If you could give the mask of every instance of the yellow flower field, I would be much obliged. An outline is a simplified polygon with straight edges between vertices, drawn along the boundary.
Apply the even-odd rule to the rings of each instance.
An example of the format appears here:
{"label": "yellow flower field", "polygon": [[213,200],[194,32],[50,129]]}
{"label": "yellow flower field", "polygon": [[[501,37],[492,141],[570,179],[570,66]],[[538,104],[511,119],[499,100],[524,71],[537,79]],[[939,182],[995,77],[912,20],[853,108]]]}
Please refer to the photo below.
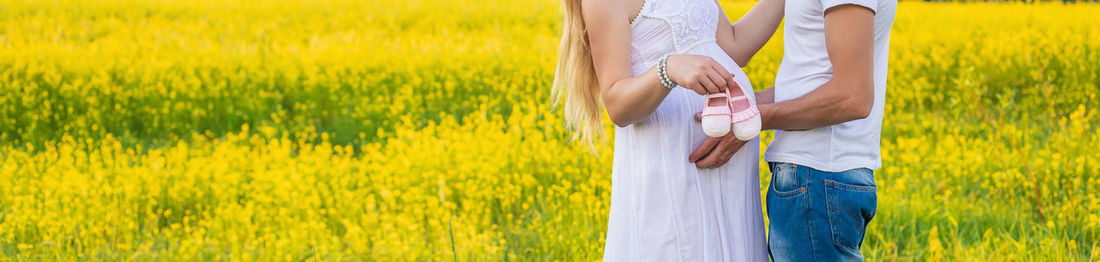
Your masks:
{"label": "yellow flower field", "polygon": [[[593,150],[572,142],[549,98],[560,20],[557,0],[377,1],[335,0],[195,0],[0,0],[0,260],[64,260],[399,261],[600,260],[610,194],[611,143],[605,140]],[[1100,261],[1100,119],[1096,106],[1100,71],[1100,5],[940,4],[901,2],[893,29],[883,146],[883,168],[876,171],[880,205],[862,249],[869,260]],[[782,54],[777,36],[745,70],[757,88],[770,86]],[[722,1],[730,16],[742,15],[753,3]]]}

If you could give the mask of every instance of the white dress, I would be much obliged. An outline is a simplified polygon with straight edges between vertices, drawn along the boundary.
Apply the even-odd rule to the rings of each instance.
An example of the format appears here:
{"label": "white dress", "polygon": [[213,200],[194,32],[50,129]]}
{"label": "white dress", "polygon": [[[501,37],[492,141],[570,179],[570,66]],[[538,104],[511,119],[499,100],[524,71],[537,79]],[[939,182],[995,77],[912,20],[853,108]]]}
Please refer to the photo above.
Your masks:
{"label": "white dress", "polygon": [[[614,149],[610,215],[604,257],[604,261],[768,261],[759,188],[759,139],[748,142],[726,165],[713,169],[698,169],[687,158],[706,138],[699,123],[692,116],[704,107],[704,97],[684,88],[676,87],[664,100],[653,114],[644,120],[629,126],[616,128]],[[633,75],[640,75],[656,64],[662,55],[669,53],[706,55],[716,60],[728,70],[750,98],[755,101],[749,80],[736,64],[715,42],[719,11],[713,0],[645,0],[643,7],[631,26],[631,62]]]}

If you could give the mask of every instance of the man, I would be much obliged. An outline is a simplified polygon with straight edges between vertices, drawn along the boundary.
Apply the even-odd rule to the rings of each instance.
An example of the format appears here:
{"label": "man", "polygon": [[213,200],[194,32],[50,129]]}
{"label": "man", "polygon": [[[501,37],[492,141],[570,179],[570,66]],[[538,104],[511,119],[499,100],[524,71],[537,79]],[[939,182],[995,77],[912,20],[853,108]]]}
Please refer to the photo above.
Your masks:
{"label": "man", "polygon": [[[765,158],[771,167],[772,179],[767,195],[767,210],[769,218],[769,249],[774,261],[845,261],[862,260],[860,249],[867,225],[876,213],[877,200],[873,171],[881,166],[879,143],[883,116],[887,71],[889,33],[896,9],[896,0],[785,0],[784,56],[773,87],[756,93],[756,98],[761,114],[763,129],[777,129],[775,138],[766,151]],[[690,158],[699,167],[709,167],[725,163],[720,157],[710,157],[739,149],[741,143],[728,141],[728,137],[710,139],[702,144]]]}

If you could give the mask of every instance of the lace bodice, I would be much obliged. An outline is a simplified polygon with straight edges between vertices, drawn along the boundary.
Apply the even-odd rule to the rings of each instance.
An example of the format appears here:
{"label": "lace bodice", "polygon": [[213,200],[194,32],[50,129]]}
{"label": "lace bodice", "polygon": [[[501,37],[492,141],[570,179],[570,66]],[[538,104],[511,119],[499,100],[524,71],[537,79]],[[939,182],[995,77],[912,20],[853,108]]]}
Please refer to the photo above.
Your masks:
{"label": "lace bodice", "polygon": [[632,49],[631,58],[636,74],[639,66],[647,68],[663,55],[669,53],[689,53],[693,49],[705,44],[715,42],[716,29],[720,13],[716,4],[711,0],[644,0],[643,6],[631,24],[632,36]]}

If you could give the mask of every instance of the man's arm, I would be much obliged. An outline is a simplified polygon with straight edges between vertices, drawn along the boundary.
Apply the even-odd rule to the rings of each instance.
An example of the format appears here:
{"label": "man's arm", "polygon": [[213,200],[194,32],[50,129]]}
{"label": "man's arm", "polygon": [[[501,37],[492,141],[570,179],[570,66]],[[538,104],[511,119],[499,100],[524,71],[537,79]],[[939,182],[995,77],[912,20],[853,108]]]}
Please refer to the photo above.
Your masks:
{"label": "man's arm", "polygon": [[[834,70],[832,78],[822,86],[796,99],[775,103],[761,103],[758,107],[761,112],[762,122],[762,129],[797,130],[807,130],[864,118],[870,114],[874,100],[873,68],[874,32],[874,12],[866,7],[848,4],[831,8],[825,11],[825,37],[828,54]],[[759,92],[765,95],[773,95],[775,90],[770,89]]]}

